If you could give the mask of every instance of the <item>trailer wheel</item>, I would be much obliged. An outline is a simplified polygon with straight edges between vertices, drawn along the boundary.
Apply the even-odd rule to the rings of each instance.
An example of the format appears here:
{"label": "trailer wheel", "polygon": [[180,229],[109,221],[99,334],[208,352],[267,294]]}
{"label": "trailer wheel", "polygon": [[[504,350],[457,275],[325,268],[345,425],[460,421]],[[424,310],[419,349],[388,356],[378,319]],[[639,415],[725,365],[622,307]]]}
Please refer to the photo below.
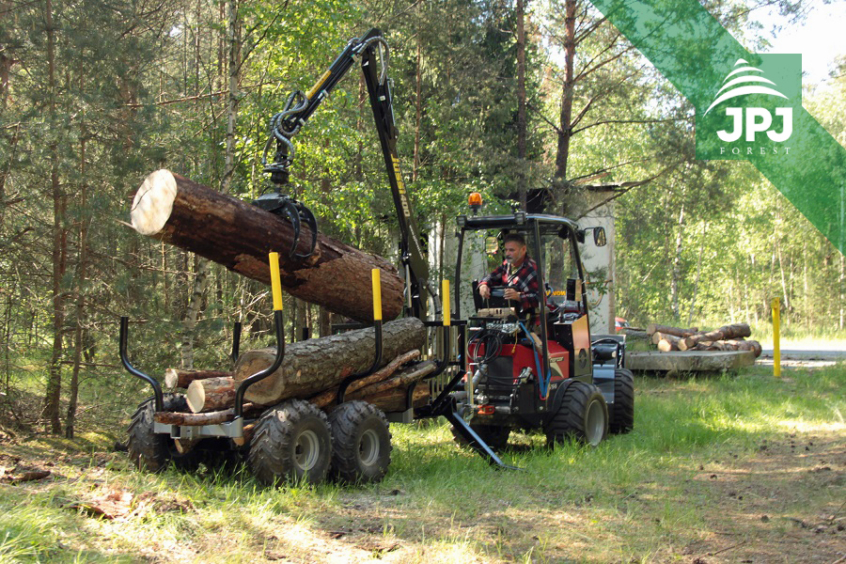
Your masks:
{"label": "trailer wheel", "polygon": [[[485,425],[479,424],[470,424],[471,429],[486,443],[495,451],[503,450],[507,445],[511,430],[508,426]],[[468,446],[468,442],[457,430],[454,426],[451,426],[451,430],[455,442],[462,447]]]}
{"label": "trailer wheel", "polygon": [[298,400],[289,400],[266,411],[260,418],[251,442],[248,463],[254,475],[263,485],[276,485],[285,481],[291,482],[302,481],[315,484],[323,482],[326,476],[331,462],[332,440],[326,415],[310,403]]}
{"label": "trailer wheel", "polygon": [[614,402],[610,409],[611,418],[609,428],[610,433],[615,434],[624,434],[632,431],[634,424],[634,380],[632,372],[627,369],[624,368],[615,370],[614,389]]}
{"label": "trailer wheel", "polygon": [[552,447],[572,439],[587,445],[596,446],[603,440],[608,430],[609,422],[609,410],[600,390],[595,386],[579,381],[573,381],[566,389],[559,409],[551,419],[546,426],[547,444]]}
{"label": "trailer wheel", "polygon": [[[128,456],[138,469],[156,473],[164,471],[172,461],[179,470],[192,471],[197,469],[201,461],[202,453],[198,451],[190,451],[182,455],[176,450],[172,440],[168,435],[154,433],[154,419],[155,408],[154,399],[150,398],[141,404],[133,415],[128,431]],[[176,411],[187,410],[184,396],[180,394],[165,394],[163,408],[168,411]]]}
{"label": "trailer wheel", "polygon": [[330,413],[329,418],[333,439],[333,453],[332,460],[334,477],[349,483],[373,483],[381,481],[387,473],[391,460],[392,444],[388,422],[383,412],[373,405],[363,401],[350,401],[340,405]]}

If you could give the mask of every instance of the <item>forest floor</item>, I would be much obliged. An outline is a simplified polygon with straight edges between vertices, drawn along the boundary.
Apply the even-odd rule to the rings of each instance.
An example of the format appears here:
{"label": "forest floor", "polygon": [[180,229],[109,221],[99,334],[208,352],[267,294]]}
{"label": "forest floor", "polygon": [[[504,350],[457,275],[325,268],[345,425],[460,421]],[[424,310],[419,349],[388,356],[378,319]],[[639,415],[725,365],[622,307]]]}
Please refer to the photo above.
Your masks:
{"label": "forest floor", "polygon": [[243,467],[231,473],[210,469],[188,475],[171,470],[156,476],[135,471],[124,454],[111,449],[119,434],[86,428],[74,441],[1,428],[0,439],[0,562],[457,562],[678,562],[690,564],[800,562],[843,563],[846,555],[846,364],[834,367],[790,370],[778,380],[766,368],[756,367],[739,374],[695,379],[636,378],[636,429],[630,434],[612,437],[595,449],[567,445],[549,452],[541,436],[516,434],[503,459],[524,471],[495,471],[476,456],[454,446],[447,424],[392,426],[394,441],[393,463],[386,479],[376,486],[356,487],[333,485],[261,488]]}

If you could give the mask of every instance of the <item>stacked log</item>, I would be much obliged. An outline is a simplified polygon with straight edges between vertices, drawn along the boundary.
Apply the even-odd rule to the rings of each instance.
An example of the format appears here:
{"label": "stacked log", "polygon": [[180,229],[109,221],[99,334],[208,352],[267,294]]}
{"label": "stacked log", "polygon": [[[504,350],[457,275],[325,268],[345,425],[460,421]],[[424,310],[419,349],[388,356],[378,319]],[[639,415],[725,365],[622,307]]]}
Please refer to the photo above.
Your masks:
{"label": "stacked log", "polygon": [[[331,408],[336,401],[340,385],[352,375],[361,374],[373,367],[375,352],[375,330],[371,327],[338,335],[298,342],[287,346],[281,368],[249,387],[245,395],[245,410],[260,411],[291,398],[308,399],[320,408]],[[384,324],[382,331],[382,360],[373,373],[350,383],[346,391],[345,400],[360,399],[372,403],[384,411],[405,410],[409,397],[409,388],[415,386],[411,394],[412,405],[418,407],[428,400],[428,386],[416,386],[419,381],[435,371],[437,365],[432,361],[419,362],[420,351],[425,343],[425,326],[417,318],[405,318]],[[167,370],[165,380],[168,388],[188,388],[185,397],[190,413],[159,413],[156,420],[162,423],[187,425],[212,424],[232,420],[237,389],[244,380],[274,364],[276,349],[246,351],[239,359],[233,372]]]}
{"label": "stacked log", "polygon": [[762,351],[761,345],[755,340],[744,339],[751,336],[751,330],[748,324],[733,324],[724,326],[712,331],[699,331],[698,327],[684,328],[653,324],[649,324],[646,334],[650,336],[652,344],[661,352],[682,351],[750,351],[754,353],[756,358],[761,355]]}

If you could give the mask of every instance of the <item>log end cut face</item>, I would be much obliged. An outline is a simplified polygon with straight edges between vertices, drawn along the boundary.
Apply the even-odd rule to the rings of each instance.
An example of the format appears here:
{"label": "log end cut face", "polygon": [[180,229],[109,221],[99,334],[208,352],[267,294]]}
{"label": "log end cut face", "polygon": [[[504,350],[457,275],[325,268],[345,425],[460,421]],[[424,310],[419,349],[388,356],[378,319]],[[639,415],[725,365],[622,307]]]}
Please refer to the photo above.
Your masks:
{"label": "log end cut face", "polygon": [[168,220],[173,210],[173,204],[178,191],[176,180],[173,174],[169,170],[161,169],[148,175],[141,186],[137,191],[133,200],[130,216],[133,228],[143,235],[152,236],[161,232]]}

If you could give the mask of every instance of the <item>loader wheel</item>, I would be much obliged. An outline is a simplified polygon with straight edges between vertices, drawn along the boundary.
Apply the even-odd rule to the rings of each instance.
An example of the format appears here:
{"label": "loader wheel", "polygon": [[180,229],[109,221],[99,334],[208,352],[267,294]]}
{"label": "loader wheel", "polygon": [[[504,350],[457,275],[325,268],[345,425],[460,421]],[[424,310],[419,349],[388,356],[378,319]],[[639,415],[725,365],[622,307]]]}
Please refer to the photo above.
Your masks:
{"label": "loader wheel", "polygon": [[[192,471],[197,469],[201,461],[202,453],[198,451],[190,451],[181,455],[176,449],[171,438],[167,435],[154,433],[154,418],[155,408],[154,399],[150,398],[141,404],[132,417],[128,432],[128,456],[138,469],[156,473],[164,471],[172,461],[179,470]],[[165,394],[163,408],[168,411],[179,411],[188,409],[184,396],[180,394]]]}
{"label": "loader wheel", "polygon": [[573,439],[587,445],[596,446],[603,440],[608,430],[609,420],[609,414],[607,405],[602,394],[596,386],[579,381],[573,381],[565,390],[561,405],[558,410],[546,426],[547,443],[550,448]]}
{"label": "loader wheel", "polygon": [[383,412],[373,405],[363,401],[350,401],[342,404],[332,411],[329,418],[333,441],[332,463],[334,476],[340,480],[350,483],[373,483],[381,481],[387,473],[391,460],[391,435],[388,422]]}
{"label": "loader wheel", "polygon": [[615,371],[614,388],[614,404],[609,408],[610,414],[610,419],[609,432],[613,434],[624,434],[632,431],[634,423],[634,390],[633,375],[631,371],[627,369],[618,369]]}
{"label": "loader wheel", "polygon": [[[512,428],[505,426],[470,424],[471,429],[486,443],[495,451],[502,451],[507,445],[508,439]],[[458,432],[454,426],[451,426],[451,430],[455,442],[462,447],[468,446],[467,440]]]}
{"label": "loader wheel", "polygon": [[248,463],[254,475],[263,485],[277,485],[282,482],[292,482],[303,481],[313,484],[318,484],[324,481],[331,463],[332,439],[326,415],[310,403],[298,400],[291,400],[282,403],[266,411],[260,418],[251,442]]}

